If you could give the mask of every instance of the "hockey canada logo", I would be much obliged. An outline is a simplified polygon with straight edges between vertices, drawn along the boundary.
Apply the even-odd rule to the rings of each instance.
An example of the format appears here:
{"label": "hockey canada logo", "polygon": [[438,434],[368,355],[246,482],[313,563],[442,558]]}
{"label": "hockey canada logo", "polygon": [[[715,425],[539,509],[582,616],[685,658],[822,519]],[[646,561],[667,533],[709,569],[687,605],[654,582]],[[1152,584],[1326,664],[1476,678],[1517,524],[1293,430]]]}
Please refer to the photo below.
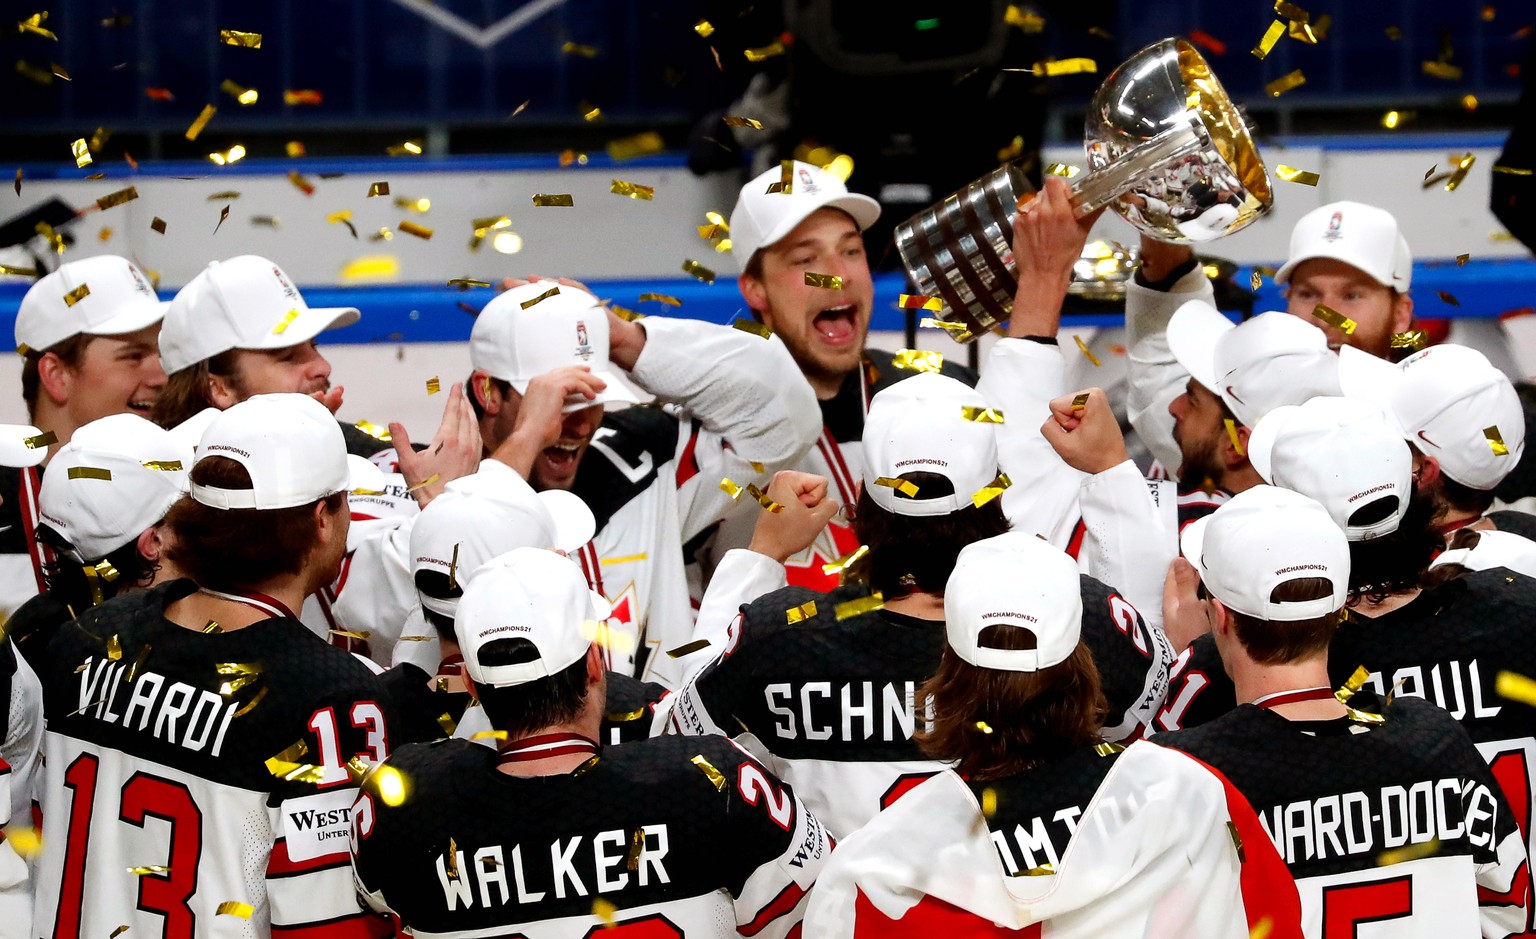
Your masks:
{"label": "hockey canada logo", "polygon": [[1327,229],[1324,234],[1325,240],[1332,242],[1338,240],[1343,237],[1342,228],[1342,212],[1336,212],[1332,215]]}
{"label": "hockey canada logo", "polygon": [[296,289],[288,280],[280,269],[274,266],[273,271],[274,275],[278,281],[284,295],[290,299],[296,301],[300,298]]}
{"label": "hockey canada logo", "polygon": [[578,321],[576,332],[577,345],[575,352],[576,356],[584,361],[590,360],[595,353],[590,344],[587,328],[584,321]]}
{"label": "hockey canada logo", "polygon": [[134,282],[134,288],[136,291],[151,297],[155,296],[152,288],[138,267],[130,263],[128,266]]}
{"label": "hockey canada logo", "polygon": [[798,193],[814,194],[819,192],[819,187],[814,181],[807,168],[802,167],[797,170],[799,179],[794,189]]}

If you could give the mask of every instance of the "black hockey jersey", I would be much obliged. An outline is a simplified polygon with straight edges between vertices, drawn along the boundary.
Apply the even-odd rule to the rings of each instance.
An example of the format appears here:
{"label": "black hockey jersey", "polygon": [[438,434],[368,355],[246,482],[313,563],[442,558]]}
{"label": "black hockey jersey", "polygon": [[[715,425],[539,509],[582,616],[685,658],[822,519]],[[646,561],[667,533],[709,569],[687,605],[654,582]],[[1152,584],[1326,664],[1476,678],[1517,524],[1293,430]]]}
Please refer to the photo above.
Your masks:
{"label": "black hockey jersey", "polygon": [[497,752],[460,740],[405,746],[389,762],[407,782],[405,802],[391,808],[367,791],[358,799],[352,849],[357,883],[370,904],[416,934],[438,937],[503,936],[562,939],[596,935],[620,937],[745,936],[778,937],[798,931],[805,897],[832,848],[826,832],[789,787],[724,738],[665,737],[605,749],[572,774],[519,778],[497,771]]}
{"label": "black hockey jersey", "polygon": [[[792,784],[837,838],[857,829],[882,808],[944,765],[924,756],[912,739],[920,720],[915,707],[916,691],[937,669],[945,644],[944,623],[882,610],[837,620],[836,607],[863,594],[851,586],[823,594],[789,586],[748,604],[731,628],[728,648],[680,689],[669,724],[673,731],[691,734],[724,733],[738,738]],[[1139,737],[1167,690],[1167,664],[1159,653],[1160,646],[1133,607],[1098,581],[1082,576],[1083,638],[1099,667],[1110,706],[1104,734],[1114,741]],[[790,611],[799,611],[807,617],[791,625]]]}
{"label": "black hockey jersey", "polygon": [[1513,814],[1464,731],[1443,710],[1414,698],[1399,698],[1386,708],[1370,691],[1362,691],[1349,702],[1359,710],[1383,716],[1381,724],[1348,719],[1293,722],[1269,710],[1246,704],[1200,728],[1157,736],[1157,743],[1190,753],[1221,771],[1248,799],[1296,880],[1301,895],[1304,931],[1308,937],[1359,936],[1358,924],[1391,921],[1386,933],[1396,937],[1501,936],[1523,930],[1530,900],[1526,851]]}
{"label": "black hockey jersey", "polygon": [[328,645],[295,619],[274,618],[237,630],[208,633],[190,630],[163,618],[166,605],[198,589],[191,581],[181,580],[112,599],[62,627],[40,668],[48,724],[42,802],[45,824],[33,936],[106,936],[123,924],[148,937],[245,937],[251,935],[360,937],[378,935],[379,921],[361,907],[352,886],[345,847],[355,788],[345,764],[356,755],[373,763],[389,756],[391,707],[373,673],[350,655]]}
{"label": "black hockey jersey", "polygon": [[1196,727],[1209,722],[1237,707],[1235,688],[1226,672],[1212,635],[1207,633],[1196,638],[1176,660],[1171,670],[1168,695],[1153,724],[1153,733]]}
{"label": "black hockey jersey", "polygon": [[984,782],[966,781],[979,803],[1006,874],[1012,876],[1059,871],[1061,859],[1086,809],[1123,749],[1102,745],[1084,747],[1046,764],[1007,778]]}

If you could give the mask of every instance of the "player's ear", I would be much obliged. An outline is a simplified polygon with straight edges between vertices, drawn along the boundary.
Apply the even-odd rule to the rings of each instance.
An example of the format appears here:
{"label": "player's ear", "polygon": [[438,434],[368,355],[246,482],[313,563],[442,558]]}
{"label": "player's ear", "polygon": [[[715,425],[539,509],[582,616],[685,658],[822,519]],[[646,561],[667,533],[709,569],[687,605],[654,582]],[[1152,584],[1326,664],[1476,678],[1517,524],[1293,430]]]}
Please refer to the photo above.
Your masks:
{"label": "player's ear", "polygon": [[1232,633],[1234,622],[1231,611],[1217,598],[1211,596],[1208,601],[1210,611],[1210,617],[1213,633],[1220,636],[1225,637]]}
{"label": "player's ear", "polygon": [[1438,483],[1441,477],[1441,468],[1437,458],[1428,455],[1421,457],[1420,464],[1414,475],[1417,490],[1421,493],[1432,490]]}
{"label": "player's ear", "polygon": [[1247,459],[1248,445],[1251,429],[1244,425],[1233,422],[1232,429],[1224,434],[1225,444],[1223,451],[1228,468],[1235,468]]}

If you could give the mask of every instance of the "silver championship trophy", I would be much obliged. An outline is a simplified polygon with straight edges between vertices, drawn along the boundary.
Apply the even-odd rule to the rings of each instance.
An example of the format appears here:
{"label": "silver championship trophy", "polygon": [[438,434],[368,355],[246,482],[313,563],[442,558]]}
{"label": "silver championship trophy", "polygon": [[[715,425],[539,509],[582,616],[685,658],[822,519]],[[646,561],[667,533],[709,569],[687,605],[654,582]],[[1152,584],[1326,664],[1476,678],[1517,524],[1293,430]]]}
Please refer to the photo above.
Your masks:
{"label": "silver championship trophy", "polygon": [[[1109,204],[1140,231],[1161,240],[1183,243],[1205,242],[1239,231],[1269,210],[1273,202],[1269,178],[1240,114],[1201,55],[1188,42],[1173,37],[1147,46],[1113,71],[1095,93],[1085,120],[1087,172],[1073,184],[1073,202],[1080,217]],[[1017,266],[1012,251],[1012,222],[1022,199],[1034,191],[1017,165],[1005,165],[907,220],[895,229],[895,243],[918,292],[944,301],[943,319],[966,326],[956,339],[967,342],[1008,320],[1017,286]]]}

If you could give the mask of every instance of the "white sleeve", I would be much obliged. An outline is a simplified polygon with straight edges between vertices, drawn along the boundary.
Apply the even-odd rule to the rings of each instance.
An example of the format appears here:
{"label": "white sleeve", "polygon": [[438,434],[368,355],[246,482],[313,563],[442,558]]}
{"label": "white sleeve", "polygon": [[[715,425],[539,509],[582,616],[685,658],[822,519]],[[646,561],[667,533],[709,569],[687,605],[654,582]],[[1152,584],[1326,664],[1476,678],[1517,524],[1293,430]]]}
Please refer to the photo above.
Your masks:
{"label": "white sleeve", "polygon": [[685,679],[696,669],[714,660],[727,641],[728,629],[740,613],[741,607],[768,593],[787,585],[787,576],[783,565],[766,556],[747,549],[732,549],[721,558],[701,601],[697,616],[694,637],[710,644],[676,660]]}
{"label": "white sleeve", "polygon": [[1131,281],[1127,288],[1126,319],[1129,333],[1128,368],[1128,414],[1131,423],[1152,455],[1173,474],[1181,462],[1180,450],[1173,436],[1173,419],[1167,408],[1183,391],[1190,375],[1175,360],[1169,348],[1166,333],[1168,323],[1175,311],[1185,302],[1198,299],[1214,304],[1214,289],[1198,265],[1166,291],[1154,290]]}
{"label": "white sleeve", "polygon": [[392,664],[394,648],[408,620],[419,604],[410,569],[409,544],[415,517],[351,522],[355,535],[349,534],[349,550],[337,580],[326,590],[334,628],[368,634],[367,649],[372,660],[386,667]]}
{"label": "white sleeve", "polygon": [[989,354],[977,387],[989,405],[1003,411],[1004,423],[997,428],[999,462],[1012,484],[1002,497],[1004,511],[1016,529],[1041,534],[1057,547],[1066,549],[1078,517],[1078,490],[1084,474],[1064,463],[1039,430],[1050,415],[1049,400],[1066,392],[1065,363],[1058,346],[1029,340],[1004,338],[996,343]]}
{"label": "white sleeve", "polygon": [[[41,749],[44,731],[42,692],[39,680],[24,658],[17,654],[9,706],[8,733],[0,752],[0,807],[7,811],[7,818],[0,822],[8,832],[13,829],[32,829],[32,809],[34,777],[41,768]],[[9,834],[0,843],[0,937],[25,937],[32,920],[33,887],[27,862],[15,849]]]}
{"label": "white sleeve", "polygon": [[1120,592],[1141,614],[1149,626],[1161,632],[1163,590],[1166,573],[1177,552],[1175,534],[1165,523],[1165,514],[1147,486],[1149,482],[1129,459],[1113,468],[1085,478],[1081,484],[1080,503],[1085,536],[1077,559],[1083,571]]}

